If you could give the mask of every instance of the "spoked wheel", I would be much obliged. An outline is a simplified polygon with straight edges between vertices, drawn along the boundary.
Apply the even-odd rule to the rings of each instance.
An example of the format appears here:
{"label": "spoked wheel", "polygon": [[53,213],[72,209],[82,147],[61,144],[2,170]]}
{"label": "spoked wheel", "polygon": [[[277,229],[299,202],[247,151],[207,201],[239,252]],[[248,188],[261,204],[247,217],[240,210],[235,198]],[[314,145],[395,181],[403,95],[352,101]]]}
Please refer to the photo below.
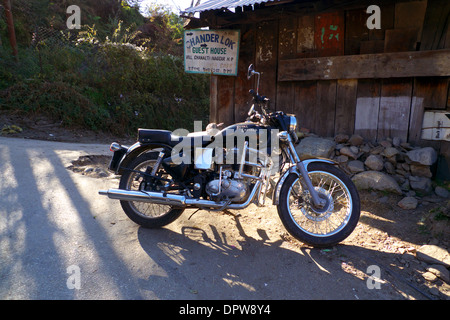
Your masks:
{"label": "spoked wheel", "polygon": [[348,237],[357,225],[360,214],[360,202],[357,190],[353,183],[347,175],[339,169],[330,164],[322,163],[311,163],[308,168],[309,176],[316,191],[326,204],[319,208],[314,205],[308,190],[302,186],[302,178],[293,173],[288,176],[283,185],[280,192],[280,202],[278,206],[279,216],[287,230],[295,237],[305,243],[318,247],[326,247],[334,245]]}
{"label": "spoked wheel", "polygon": [[[131,220],[140,225],[146,228],[159,228],[172,222],[178,218],[183,212],[185,208],[137,201],[127,201],[121,200],[120,202],[124,211]],[[147,184],[144,173],[151,172],[153,167],[156,163],[158,156],[158,152],[153,152],[149,153],[146,153],[138,157],[130,164],[129,169],[122,176],[120,180],[119,187],[120,189],[131,190],[142,190],[142,188],[148,188]],[[170,179],[170,175],[162,172],[161,178]],[[157,182],[161,184],[162,182]]]}

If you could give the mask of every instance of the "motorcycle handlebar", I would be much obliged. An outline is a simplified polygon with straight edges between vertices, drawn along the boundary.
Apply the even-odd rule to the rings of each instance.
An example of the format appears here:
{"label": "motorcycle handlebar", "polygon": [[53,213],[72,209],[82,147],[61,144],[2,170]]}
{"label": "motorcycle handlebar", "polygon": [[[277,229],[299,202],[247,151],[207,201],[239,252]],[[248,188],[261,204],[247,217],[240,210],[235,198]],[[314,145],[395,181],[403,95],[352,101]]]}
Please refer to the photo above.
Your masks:
{"label": "motorcycle handlebar", "polygon": [[261,96],[256,93],[252,88],[250,91],[249,89],[249,93],[253,96],[254,100],[256,103],[265,102],[266,98],[267,99],[265,96]]}

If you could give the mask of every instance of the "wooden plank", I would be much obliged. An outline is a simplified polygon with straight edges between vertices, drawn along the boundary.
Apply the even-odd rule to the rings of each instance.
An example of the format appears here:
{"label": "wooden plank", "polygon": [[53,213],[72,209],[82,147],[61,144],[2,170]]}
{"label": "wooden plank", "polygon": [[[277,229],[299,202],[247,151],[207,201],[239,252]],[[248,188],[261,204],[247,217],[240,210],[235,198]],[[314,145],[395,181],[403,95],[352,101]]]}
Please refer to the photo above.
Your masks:
{"label": "wooden plank", "polygon": [[385,36],[384,51],[386,53],[390,52],[394,52],[415,51],[417,47],[419,33],[420,29],[418,28],[403,28],[401,29],[396,29],[386,30]]}
{"label": "wooden plank", "polygon": [[445,29],[448,17],[450,13],[450,2],[447,0],[433,0],[428,3],[424,20],[423,31],[422,33],[420,50],[435,50],[439,48],[439,44],[442,37],[446,30]]}
{"label": "wooden plank", "polygon": [[449,82],[449,78],[430,78],[427,77],[423,78],[415,78],[414,83],[414,88],[412,97],[409,134],[409,142],[418,144],[421,139],[423,116],[425,109],[438,110],[445,110],[446,106],[447,95]]}
{"label": "wooden plank", "polygon": [[450,181],[450,142],[448,141],[441,141],[440,152],[441,157],[438,160],[438,165],[436,178],[445,181]]}
{"label": "wooden plank", "polygon": [[450,49],[450,19],[448,19],[447,22],[447,27],[445,28],[446,30],[442,36],[440,41],[439,44],[438,49]]}
{"label": "wooden plank", "polygon": [[314,57],[316,49],[315,46],[315,17],[312,15],[305,15],[298,18],[298,28],[297,53],[298,57],[306,58],[307,57]]}
{"label": "wooden plank", "polygon": [[366,41],[362,41],[360,45],[360,54],[368,54],[383,53],[384,51],[384,40],[370,40]]}
{"label": "wooden plank", "polygon": [[378,122],[377,140],[380,141],[389,138],[399,137],[403,141],[407,141],[408,137],[408,133],[411,103],[412,83],[412,79],[384,79],[382,83],[381,92],[379,117]]}
{"label": "wooden plank", "polygon": [[357,97],[355,115],[355,133],[360,135],[370,141],[375,141],[377,136],[379,110],[380,104],[380,98],[381,84],[380,80],[362,79],[358,80]]}
{"label": "wooden plank", "polygon": [[345,47],[344,51],[345,55],[353,55],[360,54],[361,41],[369,40],[369,30],[366,25],[367,17],[366,9],[357,9],[355,10],[350,10],[346,12],[345,29]]}
{"label": "wooden plank", "polygon": [[313,132],[321,136],[326,137],[334,137],[335,131],[335,113],[336,95],[336,91],[337,81],[317,81],[317,102],[316,107],[314,110],[314,123]]}
{"label": "wooden plank", "polygon": [[[277,104],[276,111],[282,111],[286,113],[290,114],[294,113],[294,106],[295,90],[294,83],[292,82],[278,82],[277,85],[277,100],[276,98]],[[274,111],[276,110],[271,110]]]}
{"label": "wooden plank", "polygon": [[421,41],[420,36],[421,38],[422,29],[424,21],[427,4],[428,0],[423,0],[419,1],[399,2],[395,3],[395,16],[394,27],[395,29],[408,28],[419,29],[418,37],[415,41]]}
{"label": "wooden plank", "polygon": [[316,15],[315,22],[315,46],[319,57],[333,56],[344,55],[344,41],[345,31],[344,16],[342,11],[338,11],[336,12],[329,12]]}
{"label": "wooden plank", "polygon": [[302,82],[298,82],[294,83],[295,98],[294,101],[294,109],[293,111],[297,118],[299,128],[305,128],[311,130],[315,127],[314,120],[315,109],[317,102],[317,83],[314,81],[306,81]]}
{"label": "wooden plank", "polygon": [[442,50],[372,54],[346,56],[281,60],[279,61],[278,81],[284,81],[320,80],[339,79],[382,78],[397,78],[421,76],[450,76],[450,49]]}
{"label": "wooden plank", "polygon": [[238,75],[235,81],[234,117],[234,122],[239,122],[243,121],[247,118],[247,114],[250,107],[251,97],[249,94],[249,89],[255,89],[256,83],[253,78],[249,80],[247,78],[247,73],[249,64],[254,63],[255,55],[255,25],[251,24],[240,26],[241,35],[240,49],[238,67]]}
{"label": "wooden plank", "polygon": [[271,107],[276,109],[277,70],[278,52],[278,20],[274,20],[270,21],[267,21],[257,24],[256,33],[256,51],[255,66],[257,71],[261,73],[261,78],[259,92],[262,95],[269,97],[271,100]]}
{"label": "wooden plank", "polygon": [[[380,4],[379,4],[381,11],[381,29],[375,29],[369,30],[369,40],[384,40],[385,38],[385,30],[391,29],[395,28],[394,27],[395,3],[382,2],[384,3]],[[376,4],[375,2],[372,4]]]}
{"label": "wooden plank", "polygon": [[341,133],[348,134],[350,135],[354,133],[355,125],[355,113],[357,93],[357,88],[358,80],[354,79],[350,79],[348,80],[338,80],[337,84],[335,122],[335,135]]}
{"label": "wooden plank", "polygon": [[235,77],[227,76],[218,76],[217,86],[218,86],[217,102],[216,115],[217,119],[216,123],[222,123],[226,126],[234,123],[234,87]]}
{"label": "wooden plank", "polygon": [[278,41],[279,39],[278,48],[278,55],[279,59],[287,59],[296,57],[297,49],[297,36],[296,38],[297,30],[297,17],[286,16],[288,17],[282,17],[279,22],[279,32]]}
{"label": "wooden plank", "polygon": [[218,123],[217,111],[218,99],[218,86],[217,88],[218,82],[218,76],[211,75],[210,80],[210,114],[209,121],[212,123]]}

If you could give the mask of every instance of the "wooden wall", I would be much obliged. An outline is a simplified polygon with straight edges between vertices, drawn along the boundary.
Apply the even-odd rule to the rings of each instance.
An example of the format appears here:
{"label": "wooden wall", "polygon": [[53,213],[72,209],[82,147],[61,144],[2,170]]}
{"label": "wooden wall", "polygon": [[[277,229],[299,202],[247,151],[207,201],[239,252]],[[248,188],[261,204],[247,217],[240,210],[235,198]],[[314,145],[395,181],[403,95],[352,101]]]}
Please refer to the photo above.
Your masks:
{"label": "wooden wall", "polygon": [[380,140],[397,137],[415,144],[430,145],[450,151],[449,143],[434,143],[420,140],[423,113],[427,110],[450,110],[449,78],[450,74],[450,0],[420,0],[414,1],[398,0],[379,3],[381,14],[381,29],[369,30],[366,25],[367,18],[371,15],[366,13],[367,5],[361,5],[321,11],[307,10],[295,13],[290,10],[272,17],[267,14],[259,21],[257,9],[250,18],[231,27],[241,29],[241,39],[238,77],[212,76],[211,85],[211,121],[228,124],[244,120],[249,107],[250,96],[247,91],[255,86],[255,80],[246,80],[247,67],[252,62],[261,74],[260,93],[270,97],[273,110],[282,110],[296,115],[301,126],[321,136],[333,136],[339,133],[353,134],[357,133],[370,140]]}

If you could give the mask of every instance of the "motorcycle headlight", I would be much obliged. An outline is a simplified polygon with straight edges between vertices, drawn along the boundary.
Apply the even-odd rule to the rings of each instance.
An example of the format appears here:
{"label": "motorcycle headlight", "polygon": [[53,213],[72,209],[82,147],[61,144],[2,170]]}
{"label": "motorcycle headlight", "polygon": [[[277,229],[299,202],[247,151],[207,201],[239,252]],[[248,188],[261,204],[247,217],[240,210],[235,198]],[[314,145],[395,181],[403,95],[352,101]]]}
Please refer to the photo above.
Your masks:
{"label": "motorcycle headlight", "polygon": [[290,115],[289,118],[289,130],[290,132],[294,132],[295,133],[297,126],[297,120],[295,116]]}

